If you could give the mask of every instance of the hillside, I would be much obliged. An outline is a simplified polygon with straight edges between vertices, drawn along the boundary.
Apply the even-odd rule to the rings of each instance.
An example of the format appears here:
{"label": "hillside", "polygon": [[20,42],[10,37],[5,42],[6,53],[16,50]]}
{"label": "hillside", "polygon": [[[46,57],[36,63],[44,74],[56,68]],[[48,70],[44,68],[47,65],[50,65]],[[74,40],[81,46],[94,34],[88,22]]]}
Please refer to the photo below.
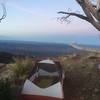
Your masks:
{"label": "hillside", "polygon": [[27,56],[25,55],[40,56],[57,56],[69,54],[75,53],[79,53],[81,51],[79,50],[78,50],[69,45],[65,44],[49,43],[44,43],[32,42],[14,41],[0,41],[0,52],[5,52],[10,53],[14,55],[23,55]]}
{"label": "hillside", "polygon": [[[64,80],[64,97],[65,97],[65,100],[100,100],[100,68],[98,67],[100,65],[100,54],[98,54],[97,55],[95,53],[88,53],[83,55],[65,55],[65,56],[60,56],[55,58],[55,57],[50,59],[55,59],[57,60],[60,61],[61,65],[62,65],[65,72],[65,80]],[[8,80],[7,83],[6,82],[3,82],[6,83],[6,84],[3,84],[4,87],[2,88],[2,82],[3,80],[0,80],[1,83],[1,90],[5,91],[13,91],[11,92],[11,95],[8,95],[10,98],[13,98],[12,100],[19,100],[18,97],[20,93],[20,89],[23,86],[23,82],[29,74],[30,73],[33,67],[33,66],[36,59],[33,60],[33,58],[16,58],[14,63],[9,63],[9,64],[5,65],[6,67],[3,69],[3,72],[1,68],[1,73],[0,73],[0,76],[1,78],[7,78],[7,77],[10,79],[10,83],[9,82]],[[8,88],[5,88],[6,84],[10,84],[11,87]],[[5,96],[3,97],[4,93],[2,92],[2,94],[0,94],[2,98],[3,97],[4,98]],[[7,99],[0,99],[0,100],[7,100]],[[5,93],[8,93],[8,92],[5,92]]]}

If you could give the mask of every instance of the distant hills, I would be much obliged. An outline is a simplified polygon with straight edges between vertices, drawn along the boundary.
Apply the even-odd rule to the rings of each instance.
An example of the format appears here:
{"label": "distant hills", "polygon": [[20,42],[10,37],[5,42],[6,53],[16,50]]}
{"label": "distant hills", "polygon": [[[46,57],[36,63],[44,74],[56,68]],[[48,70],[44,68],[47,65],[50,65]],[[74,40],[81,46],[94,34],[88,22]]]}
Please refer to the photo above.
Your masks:
{"label": "distant hills", "polygon": [[32,42],[20,41],[16,41],[10,40],[12,41],[8,40],[9,41],[5,40],[7,41],[3,40],[0,40],[0,52],[12,53],[10,54],[15,55],[23,55],[27,56],[25,55],[32,56],[36,56],[40,57],[43,56],[41,57],[52,56],[58,56],[63,55],[76,53],[80,53],[84,51],[85,50],[80,50],[76,48],[71,45],[65,44],[50,43],[46,43]]}
{"label": "distant hills", "polygon": [[74,48],[69,45],[65,44],[49,43],[44,43],[34,42],[18,41],[11,41],[13,40],[9,41],[10,40],[6,41],[2,40],[0,42],[0,52],[4,52],[13,54],[14,55],[24,55],[39,56],[58,56],[62,55],[69,54],[76,52],[79,53],[77,52],[81,52],[80,51]]}

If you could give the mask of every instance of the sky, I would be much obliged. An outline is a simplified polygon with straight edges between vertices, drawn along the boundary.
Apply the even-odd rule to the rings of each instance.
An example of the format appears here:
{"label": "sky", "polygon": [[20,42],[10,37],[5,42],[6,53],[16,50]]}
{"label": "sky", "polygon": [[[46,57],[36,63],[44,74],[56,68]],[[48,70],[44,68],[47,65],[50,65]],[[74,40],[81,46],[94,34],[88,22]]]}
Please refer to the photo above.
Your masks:
{"label": "sky", "polygon": [[[56,13],[59,11],[68,11],[69,8],[71,12],[72,11],[83,14],[82,10],[79,6],[75,1],[76,0],[0,0],[0,3],[4,2],[7,10],[7,16],[0,24],[0,39],[5,39],[10,40],[8,39],[15,40],[30,41],[47,42],[66,43],[70,43],[75,42],[85,44],[95,44],[99,45],[100,41],[99,36],[100,32],[95,29],[92,25],[80,19],[73,17],[70,18],[71,23],[68,24],[68,23],[63,22],[63,23],[56,19],[64,15],[58,14]],[[1,10],[2,10],[1,6],[0,9]],[[0,16],[2,15],[1,13]]]}

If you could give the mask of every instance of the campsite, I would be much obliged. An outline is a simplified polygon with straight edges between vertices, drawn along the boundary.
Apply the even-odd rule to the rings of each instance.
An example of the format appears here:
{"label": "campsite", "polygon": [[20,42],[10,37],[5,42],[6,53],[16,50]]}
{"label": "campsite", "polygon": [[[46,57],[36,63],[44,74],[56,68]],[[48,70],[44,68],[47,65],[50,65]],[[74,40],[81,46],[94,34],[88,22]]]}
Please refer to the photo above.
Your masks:
{"label": "campsite", "polygon": [[100,100],[100,0],[0,0],[0,100]]}
{"label": "campsite", "polygon": [[[72,54],[64,56],[54,57],[49,57],[50,59],[57,60],[59,61],[63,68],[65,73],[65,77],[63,85],[64,96],[65,100],[70,99],[70,100],[74,100],[74,98],[77,98],[79,100],[89,100],[87,99],[95,100],[99,100],[100,96],[100,79],[99,74],[100,76],[100,70],[98,66],[99,66],[100,58],[100,54],[92,53],[87,53],[86,55],[84,54],[78,55],[76,54],[72,55]],[[9,98],[13,100],[18,100],[18,96],[21,94],[21,90],[23,86],[25,81],[28,77],[33,68],[33,66],[35,63],[37,59],[38,58],[30,58],[26,57],[28,58],[20,58],[20,61],[19,58],[16,58],[14,63],[10,64],[11,63],[4,65],[6,66],[3,70],[0,75],[0,77],[2,77],[6,79],[8,79],[4,81],[1,78],[0,85],[3,85],[1,89],[5,90],[3,94],[1,94],[1,99],[4,98]],[[42,84],[43,82],[43,88],[46,84],[49,85],[50,85],[50,80],[48,81],[49,80],[45,81],[48,83],[44,84],[44,81],[41,81]],[[3,96],[5,92],[6,97],[3,97]],[[3,88],[6,84],[7,88]],[[8,93],[9,91],[9,95]]]}

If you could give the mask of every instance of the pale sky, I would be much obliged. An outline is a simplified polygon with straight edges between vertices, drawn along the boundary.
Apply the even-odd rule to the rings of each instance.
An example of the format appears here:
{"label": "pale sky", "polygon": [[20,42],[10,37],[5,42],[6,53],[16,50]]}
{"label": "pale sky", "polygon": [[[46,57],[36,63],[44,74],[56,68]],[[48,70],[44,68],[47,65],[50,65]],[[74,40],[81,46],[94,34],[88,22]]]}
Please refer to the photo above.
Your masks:
{"label": "pale sky", "polygon": [[[64,23],[57,21],[57,17],[61,17],[62,16],[56,13],[59,11],[66,11],[70,8],[72,11],[83,13],[81,9],[77,3],[73,0],[1,0],[1,2],[3,2],[5,1],[5,3],[7,10],[7,16],[0,24],[0,36],[5,36],[7,40],[8,39],[11,39],[31,41],[48,42],[59,42],[66,43],[73,42],[77,42],[89,44],[99,44],[100,40],[98,39],[98,35],[100,32],[99,32],[90,24],[86,22],[74,17],[70,18],[71,22],[70,24]],[[87,41],[83,41],[86,39],[87,39]]]}

